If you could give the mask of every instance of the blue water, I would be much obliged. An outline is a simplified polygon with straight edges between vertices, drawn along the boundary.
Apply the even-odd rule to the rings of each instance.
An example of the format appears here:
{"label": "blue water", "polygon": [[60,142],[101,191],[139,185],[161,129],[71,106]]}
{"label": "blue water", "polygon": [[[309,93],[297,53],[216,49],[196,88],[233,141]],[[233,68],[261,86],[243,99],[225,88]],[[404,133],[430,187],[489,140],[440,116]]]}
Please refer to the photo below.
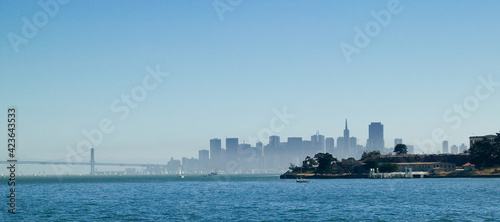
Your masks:
{"label": "blue water", "polygon": [[[239,221],[358,221],[362,220],[375,221],[500,221],[500,179],[483,179],[463,178],[441,179],[389,179],[381,180],[359,179],[313,180],[309,183],[297,183],[293,180],[281,180],[276,176],[241,176],[225,177],[221,175],[214,177],[188,177],[181,179],[172,176],[166,177],[124,177],[108,179],[98,178],[36,178],[20,180],[17,186],[17,212],[14,216],[8,213],[6,204],[2,203],[0,215],[3,221]],[[6,180],[1,180],[0,191],[2,196],[8,195]],[[8,201],[4,196],[3,202]]]}

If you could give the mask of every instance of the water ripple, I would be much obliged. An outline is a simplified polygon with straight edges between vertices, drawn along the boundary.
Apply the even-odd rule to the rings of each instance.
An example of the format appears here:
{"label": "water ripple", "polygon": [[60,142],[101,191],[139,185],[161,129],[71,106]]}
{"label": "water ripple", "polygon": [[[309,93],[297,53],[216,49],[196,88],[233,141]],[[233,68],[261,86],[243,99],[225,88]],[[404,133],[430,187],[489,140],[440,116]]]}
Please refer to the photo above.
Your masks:
{"label": "water ripple", "polygon": [[[2,221],[305,221],[441,221],[496,221],[500,216],[498,204],[500,195],[500,179],[420,179],[406,180],[402,179],[386,180],[313,180],[307,184],[298,184],[292,180],[279,180],[274,177],[256,177],[242,176],[218,180],[201,178],[182,180],[172,178],[149,179],[126,179],[97,181],[90,179],[79,181],[26,181],[18,185],[18,214],[9,216],[4,205],[1,214]],[[0,191],[6,193],[5,185]]]}

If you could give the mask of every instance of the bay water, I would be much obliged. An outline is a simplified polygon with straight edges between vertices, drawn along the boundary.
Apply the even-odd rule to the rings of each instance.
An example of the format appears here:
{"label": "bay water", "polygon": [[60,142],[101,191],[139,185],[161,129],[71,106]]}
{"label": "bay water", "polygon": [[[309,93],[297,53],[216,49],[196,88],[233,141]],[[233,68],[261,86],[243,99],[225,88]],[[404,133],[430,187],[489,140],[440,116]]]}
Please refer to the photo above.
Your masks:
{"label": "bay water", "polygon": [[184,179],[173,176],[130,176],[100,177],[78,176],[56,177],[31,177],[19,178],[16,187],[16,214],[8,213],[7,197],[9,190],[5,178],[1,180],[0,189],[2,196],[1,221],[500,221],[500,178],[384,179],[334,179],[312,180],[308,183],[298,183],[294,180],[280,180],[278,175],[240,175],[228,176],[220,175],[207,177],[186,175]]}

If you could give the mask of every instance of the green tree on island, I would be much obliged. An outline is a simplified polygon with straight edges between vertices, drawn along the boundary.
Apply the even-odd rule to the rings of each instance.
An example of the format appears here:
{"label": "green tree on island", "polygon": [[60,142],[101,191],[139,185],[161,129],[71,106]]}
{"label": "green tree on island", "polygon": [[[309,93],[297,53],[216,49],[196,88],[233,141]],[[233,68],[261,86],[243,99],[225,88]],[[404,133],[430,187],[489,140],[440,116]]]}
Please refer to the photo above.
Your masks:
{"label": "green tree on island", "polygon": [[362,162],[366,165],[362,166],[366,169],[364,170],[370,170],[368,169],[374,168],[374,169],[379,167],[379,165],[378,161],[377,161],[373,159],[368,159]]}
{"label": "green tree on island", "polygon": [[394,152],[399,155],[400,154],[406,154],[407,152],[407,146],[404,144],[397,144],[394,149]]}
{"label": "green tree on island", "polygon": [[313,166],[318,164],[315,159],[310,157],[311,156],[307,156],[303,162],[302,163],[302,167],[304,172],[306,172],[313,168],[313,167],[315,167]]}
{"label": "green tree on island", "polygon": [[381,157],[381,154],[379,150],[373,150],[375,151],[371,151],[367,153],[368,152],[363,152],[361,160],[371,159],[375,159],[379,157],[380,155]]}
{"label": "green tree on island", "polygon": [[317,162],[319,164],[317,169],[316,172],[317,173],[323,174],[328,173],[332,170],[334,164],[335,164],[338,162],[336,158],[331,154],[327,153],[317,153],[314,157],[314,158]]}
{"label": "green tree on island", "polygon": [[381,172],[394,172],[398,171],[398,165],[394,163],[382,163],[384,164],[380,165],[379,170]]}
{"label": "green tree on island", "polygon": [[491,140],[484,138],[483,140],[475,142],[470,149],[470,162],[480,167],[489,167],[500,164],[500,133],[497,133],[496,139]]}
{"label": "green tree on island", "polygon": [[346,173],[354,173],[356,171],[356,167],[360,166],[360,162],[353,158],[354,157],[350,157],[346,159],[342,159],[341,166],[345,174]]}

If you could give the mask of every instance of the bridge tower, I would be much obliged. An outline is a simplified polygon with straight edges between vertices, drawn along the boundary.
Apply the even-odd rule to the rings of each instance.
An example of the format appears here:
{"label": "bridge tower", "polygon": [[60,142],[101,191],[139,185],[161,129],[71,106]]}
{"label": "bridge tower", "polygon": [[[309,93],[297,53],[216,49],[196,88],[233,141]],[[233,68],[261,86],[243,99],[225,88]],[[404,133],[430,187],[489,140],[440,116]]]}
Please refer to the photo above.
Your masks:
{"label": "bridge tower", "polygon": [[90,175],[95,175],[95,167],[94,152],[94,148],[91,148],[91,153],[90,168]]}

